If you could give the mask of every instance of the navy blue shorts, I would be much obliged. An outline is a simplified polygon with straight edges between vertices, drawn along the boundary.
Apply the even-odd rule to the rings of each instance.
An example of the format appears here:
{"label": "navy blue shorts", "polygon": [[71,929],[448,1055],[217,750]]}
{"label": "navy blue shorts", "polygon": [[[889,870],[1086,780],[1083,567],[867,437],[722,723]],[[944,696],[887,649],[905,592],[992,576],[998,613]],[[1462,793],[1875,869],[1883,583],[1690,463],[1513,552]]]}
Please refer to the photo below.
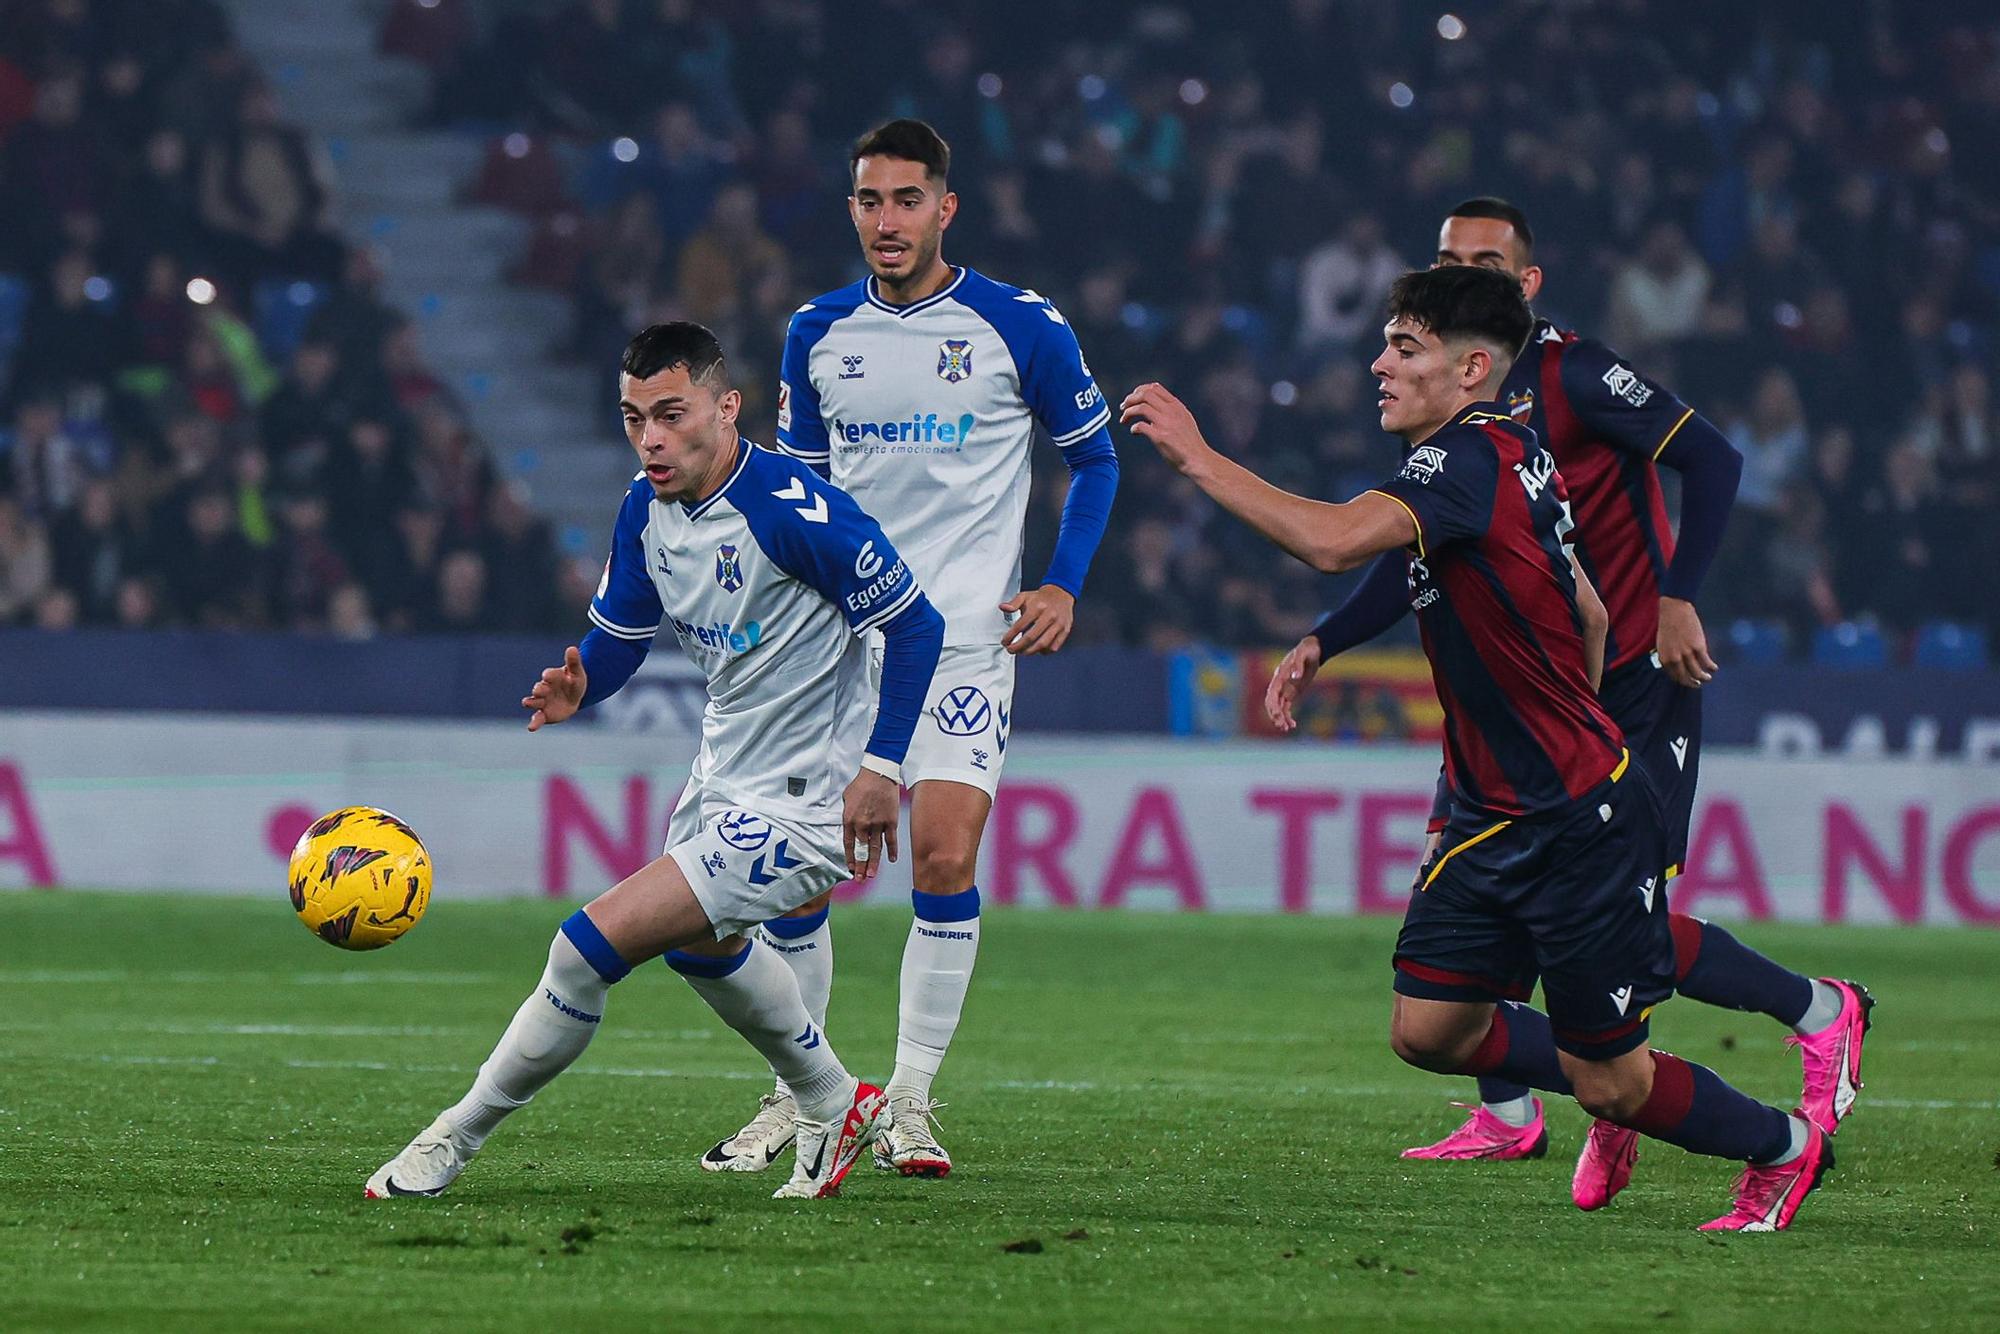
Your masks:
{"label": "navy blue shorts", "polygon": [[1628,744],[1660,794],[1665,826],[1667,875],[1678,875],[1685,866],[1701,748],[1701,691],[1680,685],[1648,655],[1606,674],[1599,694],[1603,706],[1624,733]]}
{"label": "navy blue shorts", "polygon": [[1395,950],[1395,991],[1416,998],[1450,1001],[1526,1000],[1540,980],[1558,1047],[1587,1059],[1608,1059],[1637,1048],[1647,1037],[1650,1011],[1674,993],[1675,959],[1665,888],[1660,800],[1637,761],[1558,813],[1512,821],[1480,821],[1455,812],[1410,901]]}

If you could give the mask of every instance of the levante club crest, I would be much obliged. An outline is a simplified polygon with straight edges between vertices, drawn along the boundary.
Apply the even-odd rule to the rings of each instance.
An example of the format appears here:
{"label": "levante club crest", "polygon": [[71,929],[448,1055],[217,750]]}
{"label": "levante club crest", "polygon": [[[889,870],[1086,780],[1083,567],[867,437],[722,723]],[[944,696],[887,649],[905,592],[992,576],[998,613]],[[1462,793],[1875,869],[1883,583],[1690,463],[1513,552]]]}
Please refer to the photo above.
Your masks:
{"label": "levante club crest", "polygon": [[948,382],[957,383],[972,375],[972,346],[969,340],[947,340],[940,344],[940,357],[937,370],[938,376]]}

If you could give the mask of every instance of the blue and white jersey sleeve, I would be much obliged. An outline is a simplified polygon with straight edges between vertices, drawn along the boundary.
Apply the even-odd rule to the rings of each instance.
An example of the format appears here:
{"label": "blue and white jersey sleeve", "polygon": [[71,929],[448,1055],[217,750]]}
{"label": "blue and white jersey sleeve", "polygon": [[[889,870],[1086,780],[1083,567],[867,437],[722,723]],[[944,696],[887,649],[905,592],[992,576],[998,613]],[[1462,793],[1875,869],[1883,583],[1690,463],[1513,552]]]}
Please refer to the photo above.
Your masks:
{"label": "blue and white jersey sleeve", "polygon": [[653,493],[643,477],[632,483],[616,518],[610,554],[599,586],[589,608],[589,618],[598,628],[620,639],[649,642],[659,629],[665,613],[645,561],[645,535]]}
{"label": "blue and white jersey sleeve", "polygon": [[[846,492],[800,467],[784,468],[783,486],[743,488],[730,499],[744,514],[758,542],[773,561],[835,605],[856,635],[880,628],[922,600],[922,592],[911,570],[878,525]],[[777,468],[765,475],[777,477]]]}
{"label": "blue and white jersey sleeve", "polygon": [[1110,421],[1110,410],[1085,361],[1073,329],[1053,305],[1034,291],[1023,291],[1015,300],[1027,318],[1010,321],[1001,331],[1016,359],[1024,401],[1058,446],[1066,446],[1086,439]]}
{"label": "blue and white jersey sleeve", "polygon": [[830,317],[810,303],[795,313],[789,324],[781,360],[776,439],[781,450],[824,473],[830,460],[829,437],[822,417],[820,396],[810,377],[811,349],[830,327]]}

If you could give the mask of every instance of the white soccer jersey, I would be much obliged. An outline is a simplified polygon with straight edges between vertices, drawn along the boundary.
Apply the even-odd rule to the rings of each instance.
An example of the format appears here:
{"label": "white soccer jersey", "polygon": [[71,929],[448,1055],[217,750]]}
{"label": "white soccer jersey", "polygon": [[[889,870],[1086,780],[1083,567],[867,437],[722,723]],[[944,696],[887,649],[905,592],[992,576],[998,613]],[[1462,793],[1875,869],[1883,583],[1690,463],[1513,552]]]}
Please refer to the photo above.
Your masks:
{"label": "white soccer jersey", "polygon": [[784,348],[779,401],[778,446],[795,457],[822,469],[880,520],[946,620],[946,645],[998,643],[1007,626],[998,605],[1020,589],[1023,531],[1030,484],[1030,447],[1037,419],[1060,447],[1084,440],[1109,421],[1109,410],[1066,321],[1047,299],[960,268],[946,288],[924,301],[897,308],[879,300],[873,277],[813,300],[793,315]]}
{"label": "white soccer jersey", "polygon": [[876,702],[863,635],[917,608],[924,598],[919,585],[880,527],[847,496],[798,462],[743,440],[735,470],[721,489],[697,505],[659,502],[642,474],[630,486],[615,525],[611,557],[588,615],[599,628],[619,638],[649,642],[663,623],[671,625],[684,653],[707,677],[708,698],[690,782],[758,811],[813,820],[839,814],[842,792],[859,768]]}

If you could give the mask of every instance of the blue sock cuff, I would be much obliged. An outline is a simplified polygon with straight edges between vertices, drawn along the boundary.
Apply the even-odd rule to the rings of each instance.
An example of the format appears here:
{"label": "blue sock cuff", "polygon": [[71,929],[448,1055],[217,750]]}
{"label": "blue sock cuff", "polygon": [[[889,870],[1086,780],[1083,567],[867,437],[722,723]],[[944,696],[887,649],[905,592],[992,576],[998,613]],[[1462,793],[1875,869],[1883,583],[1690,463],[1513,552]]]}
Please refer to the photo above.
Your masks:
{"label": "blue sock cuff", "polygon": [[600,976],[608,983],[615,983],[630,973],[630,965],[626,963],[582,909],[577,909],[561,924],[561,932]]}
{"label": "blue sock cuff", "polygon": [[912,891],[913,910],[917,919],[937,923],[962,922],[978,918],[980,914],[980,895],[976,885],[960,893],[944,895],[935,895],[916,890]]}
{"label": "blue sock cuff", "polygon": [[717,979],[727,977],[742,967],[747,960],[753,946],[747,940],[741,950],[732,956],[718,956],[698,954],[682,950],[668,951],[663,957],[668,966],[684,976]]}
{"label": "blue sock cuff", "polygon": [[780,939],[792,940],[811,934],[827,923],[830,915],[830,904],[809,915],[798,917],[780,917],[763,923],[763,929],[769,934]]}

